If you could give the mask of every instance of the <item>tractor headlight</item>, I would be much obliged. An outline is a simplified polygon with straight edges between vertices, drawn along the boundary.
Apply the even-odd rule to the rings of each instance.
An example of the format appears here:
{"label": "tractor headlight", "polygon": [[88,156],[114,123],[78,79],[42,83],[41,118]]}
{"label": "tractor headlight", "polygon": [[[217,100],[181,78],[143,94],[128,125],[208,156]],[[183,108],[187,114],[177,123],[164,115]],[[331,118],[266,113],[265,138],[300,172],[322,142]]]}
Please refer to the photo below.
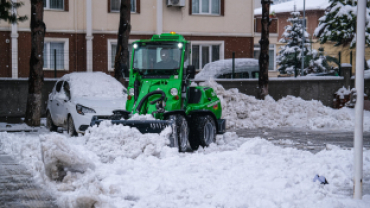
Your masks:
{"label": "tractor headlight", "polygon": [[86,113],[96,113],[94,109],[83,106],[78,104],[77,106],[76,104],[76,109],[77,113],[82,114],[80,115],[84,115]]}
{"label": "tractor headlight", "polygon": [[139,48],[138,47],[138,44],[134,44],[133,47],[135,49]]}
{"label": "tractor headlight", "polygon": [[176,88],[172,88],[170,92],[172,96],[178,95],[178,90]]}
{"label": "tractor headlight", "polygon": [[134,88],[130,88],[129,91],[129,95],[133,96],[134,94]]}

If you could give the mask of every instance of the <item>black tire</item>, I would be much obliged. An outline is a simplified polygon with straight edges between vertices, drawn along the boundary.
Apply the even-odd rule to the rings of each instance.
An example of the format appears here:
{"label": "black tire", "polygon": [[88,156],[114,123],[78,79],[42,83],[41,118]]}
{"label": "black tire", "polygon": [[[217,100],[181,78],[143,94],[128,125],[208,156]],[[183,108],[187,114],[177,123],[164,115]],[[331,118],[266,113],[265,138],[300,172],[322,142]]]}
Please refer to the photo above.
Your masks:
{"label": "black tire", "polygon": [[52,132],[58,131],[57,130],[58,127],[53,123],[50,112],[48,111],[47,110],[46,121],[46,125],[47,129],[48,129]]}
{"label": "black tire", "polygon": [[183,115],[177,114],[173,115],[168,116],[167,120],[174,120],[176,125],[176,132],[173,132],[171,136],[171,146],[176,146],[176,142],[177,143],[179,150],[179,152],[191,152],[192,150],[189,140],[189,128],[188,123],[186,119]]}
{"label": "black tire", "polygon": [[73,120],[71,116],[69,116],[68,119],[67,126],[67,130],[68,134],[72,137],[73,136],[77,136],[77,132],[76,132]]}
{"label": "black tire", "polygon": [[192,132],[191,137],[193,141],[194,139],[194,144],[197,140],[198,146],[201,145],[202,147],[206,147],[210,145],[211,143],[215,143],[216,141],[216,137],[217,131],[215,122],[213,118],[209,115],[205,115],[201,116],[197,116],[193,117],[192,121],[191,132]]}

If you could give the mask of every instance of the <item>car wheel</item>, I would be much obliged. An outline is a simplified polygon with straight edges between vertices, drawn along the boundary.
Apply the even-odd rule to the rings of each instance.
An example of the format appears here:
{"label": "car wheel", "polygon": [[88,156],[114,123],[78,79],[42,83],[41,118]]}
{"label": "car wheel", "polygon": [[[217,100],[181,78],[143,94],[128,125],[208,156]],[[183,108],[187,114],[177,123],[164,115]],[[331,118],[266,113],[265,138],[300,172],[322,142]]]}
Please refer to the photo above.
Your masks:
{"label": "car wheel", "polygon": [[68,121],[67,130],[68,134],[72,137],[73,136],[77,136],[77,132],[76,132],[73,120],[71,116],[69,116]]}
{"label": "car wheel", "polygon": [[193,119],[191,131],[192,131],[192,139],[198,141],[200,145],[204,147],[208,146],[212,143],[216,143],[216,125],[214,119],[209,115],[205,115],[207,116],[197,116]]}
{"label": "car wheel", "polygon": [[46,117],[46,125],[47,129],[48,129],[53,132],[53,131],[57,131],[57,129],[58,127],[53,123],[50,112],[48,110]]}
{"label": "car wheel", "polygon": [[175,123],[172,134],[171,135],[171,146],[176,146],[176,142],[178,145],[180,153],[181,152],[191,152],[192,150],[189,140],[189,128],[188,123],[186,119],[183,115],[170,115],[168,118],[168,120],[173,120],[176,122]]}

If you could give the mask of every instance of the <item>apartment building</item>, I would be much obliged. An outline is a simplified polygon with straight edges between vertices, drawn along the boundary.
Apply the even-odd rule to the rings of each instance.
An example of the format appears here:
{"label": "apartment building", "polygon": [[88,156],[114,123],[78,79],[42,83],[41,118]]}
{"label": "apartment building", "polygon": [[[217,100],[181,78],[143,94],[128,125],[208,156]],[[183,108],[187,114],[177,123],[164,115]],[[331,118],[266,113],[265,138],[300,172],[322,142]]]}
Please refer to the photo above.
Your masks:
{"label": "apartment building", "polygon": [[[181,0],[177,1],[169,0],[131,0],[131,24],[130,43],[136,40],[150,38],[154,34],[174,31],[183,36],[192,43],[192,63],[197,69],[201,69],[206,63],[232,57],[232,52],[236,53],[236,58],[253,58],[254,16],[254,0]],[[117,34],[119,23],[119,16],[120,0],[44,0],[44,21],[46,25],[46,30],[44,48],[44,71],[45,77],[54,77],[56,72],[57,77],[76,71],[102,71],[113,75],[113,65],[117,40]],[[29,77],[29,62],[31,51],[30,15],[31,8],[30,1],[24,1],[24,5],[16,11],[21,15],[27,15],[30,20],[11,25],[4,21],[0,21],[0,77],[10,77],[14,78]]]}

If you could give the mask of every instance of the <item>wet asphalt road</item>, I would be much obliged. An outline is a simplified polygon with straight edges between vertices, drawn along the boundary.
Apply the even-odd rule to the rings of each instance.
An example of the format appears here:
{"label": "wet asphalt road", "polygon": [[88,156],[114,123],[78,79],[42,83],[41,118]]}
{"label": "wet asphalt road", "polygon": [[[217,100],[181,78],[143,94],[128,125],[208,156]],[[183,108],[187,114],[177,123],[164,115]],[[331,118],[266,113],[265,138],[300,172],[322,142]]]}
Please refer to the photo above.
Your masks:
{"label": "wet asphalt road", "polygon": [[[247,138],[252,137],[259,137],[264,138],[268,140],[277,145],[285,147],[293,147],[298,149],[305,150],[316,153],[324,149],[329,148],[326,144],[334,145],[338,146],[344,149],[348,149],[353,148],[354,132],[326,131],[320,131],[308,130],[296,128],[283,128],[275,129],[261,128],[259,129],[236,129],[228,130],[236,132],[238,136]],[[366,149],[370,149],[370,132],[364,132],[364,137],[363,144]]]}

